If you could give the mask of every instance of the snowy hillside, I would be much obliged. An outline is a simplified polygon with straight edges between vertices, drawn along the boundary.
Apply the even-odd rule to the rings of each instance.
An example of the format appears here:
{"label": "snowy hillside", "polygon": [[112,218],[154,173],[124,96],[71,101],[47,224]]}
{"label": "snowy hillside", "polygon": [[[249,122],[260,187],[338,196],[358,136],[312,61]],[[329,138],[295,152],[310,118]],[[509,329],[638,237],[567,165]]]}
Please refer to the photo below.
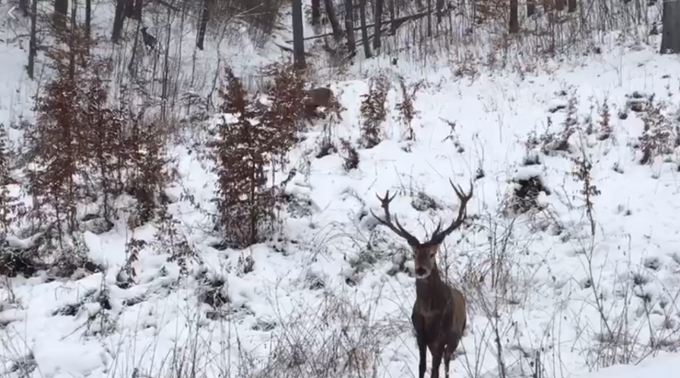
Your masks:
{"label": "snowy hillside", "polygon": [[[82,233],[91,260],[106,270],[91,274],[80,268],[70,279],[55,278],[49,270],[30,277],[0,277],[0,376],[9,378],[124,377],[417,377],[418,353],[409,318],[415,295],[412,258],[405,242],[377,224],[369,214],[380,209],[376,194],[398,192],[391,208],[405,227],[421,238],[433,230],[438,220],[449,221],[459,209],[449,179],[465,188],[473,180],[475,194],[468,207],[471,224],[449,236],[439,257],[439,267],[467,296],[469,326],[452,368],[453,377],[637,378],[645,376],[664,378],[680,366],[676,352],[680,342],[680,238],[678,216],[680,61],[674,56],[658,56],[652,48],[621,45],[573,64],[548,62],[539,73],[515,74],[481,71],[472,77],[460,77],[452,67],[426,73],[415,97],[414,141],[406,141],[397,105],[403,100],[397,77],[416,70],[408,65],[385,66],[390,85],[387,120],[381,125],[384,141],[370,149],[359,148],[362,95],[369,91],[369,79],[333,82],[343,107],[342,120],[315,124],[303,136],[289,158],[296,173],[284,190],[289,198],[281,233],[274,242],[237,250],[225,247],[213,229],[215,177],[195,143],[179,144],[172,149],[181,178],[166,190],[172,221],[152,223],[130,230],[123,219],[105,234]],[[8,36],[0,46],[0,123],[9,124],[29,115],[35,83],[28,83],[23,70],[24,55],[17,42]],[[119,272],[129,262],[130,240],[146,240],[132,265],[136,274],[131,285],[120,285]],[[244,55],[226,54],[245,70],[258,53],[239,45]],[[185,240],[190,253],[186,275],[172,252]],[[347,167],[348,153],[340,148],[343,139],[358,147],[358,167]],[[175,244],[155,237],[157,231],[171,229],[179,235]],[[340,151],[323,151],[327,126],[332,132],[331,141]],[[218,58],[207,55],[198,60],[206,71]],[[177,58],[176,73],[184,75],[190,62]],[[208,70],[200,85],[209,88]],[[409,86],[417,82],[415,75],[406,77]],[[175,56],[192,56],[189,50]]]}

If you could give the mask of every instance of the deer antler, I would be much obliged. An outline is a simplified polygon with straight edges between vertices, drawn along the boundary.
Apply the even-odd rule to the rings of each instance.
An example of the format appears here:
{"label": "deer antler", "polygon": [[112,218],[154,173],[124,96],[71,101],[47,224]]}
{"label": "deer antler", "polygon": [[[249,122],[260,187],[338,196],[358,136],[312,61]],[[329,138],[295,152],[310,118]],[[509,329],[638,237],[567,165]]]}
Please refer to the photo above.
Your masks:
{"label": "deer antler", "polygon": [[403,228],[400,224],[398,220],[395,215],[395,219],[396,226],[392,223],[391,219],[391,215],[389,209],[389,205],[396,195],[396,194],[389,198],[389,189],[382,198],[376,194],[376,196],[380,201],[385,215],[385,219],[379,218],[371,209],[370,211],[374,218],[382,224],[386,226],[395,233],[405,239],[410,246],[415,246],[420,244],[419,240]]}
{"label": "deer antler", "polygon": [[473,185],[470,181],[470,189],[467,195],[465,194],[460,186],[456,186],[449,178],[449,181],[460,201],[460,203],[458,215],[446,229],[441,230],[441,220],[427,244],[441,244],[446,237],[453,231],[457,229],[461,226],[467,215],[466,207],[473,194]]}

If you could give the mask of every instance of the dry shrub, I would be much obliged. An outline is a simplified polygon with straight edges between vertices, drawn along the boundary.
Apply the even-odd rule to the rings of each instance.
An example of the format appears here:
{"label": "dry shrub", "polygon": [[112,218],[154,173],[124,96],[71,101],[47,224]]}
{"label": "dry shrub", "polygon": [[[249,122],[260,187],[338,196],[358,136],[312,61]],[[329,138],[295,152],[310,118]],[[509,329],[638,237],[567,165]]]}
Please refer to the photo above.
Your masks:
{"label": "dry shrub", "polygon": [[361,130],[362,138],[362,145],[366,148],[371,148],[377,145],[381,142],[383,137],[381,127],[382,123],[386,120],[388,111],[386,103],[389,89],[389,84],[388,77],[383,74],[379,74],[371,79],[370,84],[369,93],[362,95],[362,100],[360,108],[362,119],[362,126]]}
{"label": "dry shrub", "polygon": [[678,135],[671,121],[665,114],[665,105],[653,102],[651,98],[649,104],[644,110],[641,115],[644,125],[643,133],[638,139],[638,143],[637,147],[641,151],[642,155],[639,161],[640,164],[652,164],[657,157],[662,157],[665,155],[671,154],[678,145]]}
{"label": "dry shrub", "polygon": [[[296,142],[296,128],[301,109],[302,83],[301,77],[290,64],[278,67],[274,83],[268,92],[271,102],[265,110],[257,106],[250,100],[246,91],[240,80],[227,67],[226,72],[227,87],[219,93],[223,101],[222,110],[224,122],[218,126],[216,139],[212,142],[215,171],[218,177],[217,202],[219,217],[219,227],[229,240],[242,247],[262,241],[262,235],[272,235],[280,191],[276,186],[268,185],[267,169],[270,170],[272,182],[275,178],[275,165],[285,166],[286,155]],[[288,180],[292,177],[295,171],[291,171]],[[279,185],[286,185],[286,181]]]}
{"label": "dry shrub", "polygon": [[[26,149],[23,159],[26,163],[26,180],[20,184],[33,202],[27,214],[27,227],[18,231],[21,238],[34,237],[31,243],[26,243],[16,251],[27,265],[58,268],[57,274],[69,274],[87,262],[87,248],[80,235],[84,229],[96,233],[106,232],[113,227],[112,219],[120,214],[114,205],[116,199],[127,192],[137,200],[138,212],[131,217],[142,222],[149,221],[163,198],[162,191],[172,178],[160,130],[132,116],[125,101],[113,107],[106,78],[112,71],[112,61],[88,54],[98,43],[87,36],[82,25],[73,23],[68,30],[58,27],[53,32],[57,42],[46,51],[53,74],[45,88],[36,98],[36,123],[26,128],[24,134]],[[87,213],[81,214],[76,211],[79,205],[87,205]]]}
{"label": "dry shrub", "polygon": [[23,207],[21,202],[19,196],[11,194],[10,185],[17,184],[16,180],[12,176],[12,165],[8,134],[3,124],[0,124],[0,243],[4,242],[6,234],[10,231],[10,227],[14,220],[23,213]]}
{"label": "dry shrub", "polygon": [[402,97],[402,101],[396,105],[396,108],[399,113],[399,120],[405,128],[404,139],[411,141],[415,141],[416,137],[412,125],[413,119],[419,113],[414,107],[415,99],[417,92],[421,87],[423,83],[422,81],[413,85],[410,90],[405,83],[404,78],[400,76],[399,81]]}
{"label": "dry shrub", "polygon": [[613,132],[613,128],[611,124],[611,116],[609,107],[608,100],[605,98],[601,106],[598,107],[599,121],[598,120],[599,128],[599,134],[598,139],[602,141],[610,138]]}
{"label": "dry shrub", "polygon": [[359,155],[355,147],[351,143],[351,142],[345,139],[341,139],[341,144],[342,152],[344,153],[343,157],[343,167],[346,172],[348,172],[354,169],[358,168],[360,160]]}
{"label": "dry shrub", "polygon": [[[398,335],[410,329],[410,324],[393,320],[380,321],[372,319],[373,309],[371,305],[357,304],[330,293],[325,293],[321,305],[302,306],[293,314],[285,320],[280,320],[281,325],[279,331],[274,337],[274,341],[270,356],[264,368],[254,376],[260,378],[283,378],[292,377],[328,378],[335,377],[358,378],[374,377],[378,374],[379,360],[384,347]],[[374,299],[366,303],[378,303]]]}

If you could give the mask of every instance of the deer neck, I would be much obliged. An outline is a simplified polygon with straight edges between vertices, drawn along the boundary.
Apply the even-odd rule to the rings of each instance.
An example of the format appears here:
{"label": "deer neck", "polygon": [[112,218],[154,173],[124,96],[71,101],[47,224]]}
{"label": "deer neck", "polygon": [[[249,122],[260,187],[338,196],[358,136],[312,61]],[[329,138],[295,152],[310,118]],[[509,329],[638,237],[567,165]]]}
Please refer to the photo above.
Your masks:
{"label": "deer neck", "polygon": [[425,303],[430,304],[437,301],[438,296],[437,295],[441,290],[441,286],[443,282],[440,277],[440,273],[436,264],[435,264],[429,276],[422,279],[416,279],[416,292],[417,298]]}

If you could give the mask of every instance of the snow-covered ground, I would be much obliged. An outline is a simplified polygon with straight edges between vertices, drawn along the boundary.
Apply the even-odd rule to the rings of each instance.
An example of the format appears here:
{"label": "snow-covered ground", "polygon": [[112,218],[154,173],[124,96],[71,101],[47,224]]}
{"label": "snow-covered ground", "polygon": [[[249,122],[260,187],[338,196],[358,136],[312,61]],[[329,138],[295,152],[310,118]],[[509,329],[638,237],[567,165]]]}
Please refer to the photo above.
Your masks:
{"label": "snow-covered ground", "polygon": [[[409,320],[415,293],[410,256],[404,242],[372,220],[369,210],[380,210],[375,194],[390,190],[398,193],[391,210],[419,238],[432,231],[438,219],[450,220],[458,206],[448,178],[466,188],[473,179],[475,191],[468,213],[476,216],[470,227],[451,234],[440,253],[439,267],[468,295],[468,330],[452,368],[455,377],[522,377],[667,377],[680,367],[680,356],[672,354],[680,343],[680,235],[678,231],[679,159],[675,151],[649,165],[640,165],[641,152],[634,147],[643,131],[642,115],[627,108],[631,99],[645,106],[645,96],[669,103],[668,118],[674,128],[678,123],[675,112],[680,96],[680,62],[676,56],[658,56],[652,48],[620,46],[574,64],[546,64],[541,74],[480,73],[473,79],[456,77],[450,68],[428,72],[427,85],[416,94],[415,142],[405,142],[395,107],[402,97],[395,81],[388,96],[389,116],[383,127],[386,139],[373,149],[359,149],[360,166],[348,172],[343,169],[343,152],[317,158],[323,134],[318,124],[292,153],[290,167],[299,171],[285,189],[295,201],[286,209],[285,238],[243,250],[218,250],[209,213],[213,211],[214,175],[187,145],[173,148],[182,180],[167,191],[178,200],[169,207],[179,229],[198,256],[183,276],[176,262],[168,261],[170,246],[154,240],[156,224],[129,231],[122,220],[110,233],[84,235],[93,260],[108,271],[66,281],[50,279],[46,272],[31,278],[1,279],[0,294],[0,371],[3,377],[237,377],[250,376],[266,365],[258,377],[338,376],[416,377],[417,351]],[[30,96],[35,90],[23,73],[25,55],[15,42],[1,43],[0,123],[8,124],[30,108]],[[360,96],[368,91],[367,80],[333,82],[345,107],[342,120],[331,125],[336,146],[341,138],[356,142],[360,136]],[[547,190],[537,197],[542,210],[516,216],[505,213],[518,181],[537,176]],[[569,140],[569,150],[541,152],[542,137],[562,132],[572,98],[580,128]],[[132,238],[150,241],[135,264],[136,284],[124,289],[116,285],[116,275],[127,260],[126,245]],[[583,181],[574,177],[575,159],[584,157],[592,166],[591,177],[600,194],[593,197],[594,237],[584,204]],[[607,99],[612,136],[602,140],[601,109]],[[411,71],[410,66],[387,66],[390,78]],[[641,362],[638,366],[614,366],[589,375],[600,367]],[[532,134],[537,146],[526,146]],[[585,133],[590,118],[593,134]]]}

